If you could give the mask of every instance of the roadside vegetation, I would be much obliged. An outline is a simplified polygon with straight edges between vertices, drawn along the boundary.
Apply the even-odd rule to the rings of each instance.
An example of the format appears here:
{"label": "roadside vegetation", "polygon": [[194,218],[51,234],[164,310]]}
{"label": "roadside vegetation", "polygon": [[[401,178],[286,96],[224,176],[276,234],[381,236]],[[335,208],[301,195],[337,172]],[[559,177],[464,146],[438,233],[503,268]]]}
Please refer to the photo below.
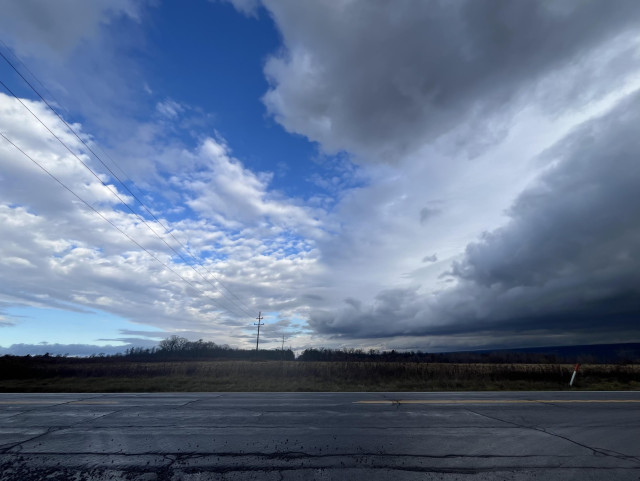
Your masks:
{"label": "roadside vegetation", "polygon": [[593,362],[582,365],[573,388],[568,385],[575,365],[557,357],[536,353],[463,353],[433,354],[414,352],[309,349],[296,358],[291,350],[268,350],[254,351],[234,349],[202,341],[192,342],[174,336],[162,342],[155,349],[132,349],[121,355],[78,358],[62,356],[0,356],[0,392],[134,392],[189,391],[195,392],[218,391],[430,391],[453,390],[640,390],[640,363],[635,360],[625,360],[616,364],[597,364]]}

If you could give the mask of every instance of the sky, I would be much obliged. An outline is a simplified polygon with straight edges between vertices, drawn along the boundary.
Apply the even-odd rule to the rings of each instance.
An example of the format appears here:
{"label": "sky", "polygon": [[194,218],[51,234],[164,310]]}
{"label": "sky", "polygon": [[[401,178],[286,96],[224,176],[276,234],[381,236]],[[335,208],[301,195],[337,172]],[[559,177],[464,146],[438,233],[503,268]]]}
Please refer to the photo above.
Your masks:
{"label": "sky", "polygon": [[629,0],[611,2],[462,0],[447,1],[291,0],[60,0],[0,0],[0,274],[0,354],[111,354],[134,346],[151,347],[170,334],[248,349],[255,346],[256,318],[262,312],[261,348],[312,347],[438,351],[640,341],[640,2]]}

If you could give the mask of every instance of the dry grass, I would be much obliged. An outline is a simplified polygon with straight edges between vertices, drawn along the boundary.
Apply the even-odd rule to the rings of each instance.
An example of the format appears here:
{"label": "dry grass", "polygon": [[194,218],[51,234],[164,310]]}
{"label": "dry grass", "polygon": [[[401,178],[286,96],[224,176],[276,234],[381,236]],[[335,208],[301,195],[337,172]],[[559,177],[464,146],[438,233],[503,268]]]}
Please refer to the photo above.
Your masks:
{"label": "dry grass", "polygon": [[[485,364],[358,362],[289,362],[213,361],[209,362],[187,361],[165,362],[100,362],[75,359],[62,359],[54,362],[32,365],[20,375],[12,375],[3,367],[0,377],[0,392],[149,392],[190,391],[194,392],[229,391],[430,391],[453,390],[566,390],[574,365],[544,364]],[[583,365],[580,371],[573,389],[609,390],[640,390],[640,365]]]}

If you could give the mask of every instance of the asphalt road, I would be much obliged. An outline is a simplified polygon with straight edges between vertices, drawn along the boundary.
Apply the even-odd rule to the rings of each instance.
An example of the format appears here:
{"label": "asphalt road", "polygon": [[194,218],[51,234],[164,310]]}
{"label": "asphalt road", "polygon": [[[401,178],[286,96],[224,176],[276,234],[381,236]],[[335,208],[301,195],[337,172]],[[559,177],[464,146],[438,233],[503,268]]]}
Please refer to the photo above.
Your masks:
{"label": "asphalt road", "polygon": [[214,393],[134,394],[0,394],[0,480],[40,480],[230,480],[252,479],[261,480],[430,480],[640,480],[640,392],[521,392],[513,393]]}

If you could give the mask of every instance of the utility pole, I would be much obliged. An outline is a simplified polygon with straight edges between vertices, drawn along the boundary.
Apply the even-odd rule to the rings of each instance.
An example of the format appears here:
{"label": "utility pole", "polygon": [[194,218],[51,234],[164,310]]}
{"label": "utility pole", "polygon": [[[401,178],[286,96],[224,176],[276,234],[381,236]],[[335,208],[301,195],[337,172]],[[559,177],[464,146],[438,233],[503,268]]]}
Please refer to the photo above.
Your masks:
{"label": "utility pole", "polygon": [[282,342],[282,349],[281,349],[284,353],[284,345],[285,337],[283,333]]}
{"label": "utility pole", "polygon": [[264,323],[261,323],[261,320],[264,319],[261,315],[261,311],[259,311],[259,314],[257,318],[258,322],[253,324],[258,327],[257,336],[256,349],[257,353],[259,349],[259,340],[260,326],[264,325]]}

